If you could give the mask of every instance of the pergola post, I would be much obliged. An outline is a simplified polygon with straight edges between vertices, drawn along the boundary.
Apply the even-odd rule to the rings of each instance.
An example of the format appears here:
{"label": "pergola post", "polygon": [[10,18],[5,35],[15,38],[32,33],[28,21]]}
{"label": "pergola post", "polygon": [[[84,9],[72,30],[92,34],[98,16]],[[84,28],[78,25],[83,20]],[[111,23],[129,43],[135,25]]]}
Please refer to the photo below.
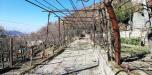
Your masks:
{"label": "pergola post", "polygon": [[[59,42],[61,42],[61,29],[60,24],[61,20],[59,16],[58,19],[58,37],[59,35],[58,39],[59,37]],[[61,46],[61,43],[60,44]]]}
{"label": "pergola post", "polygon": [[13,66],[13,38],[11,36],[10,41],[10,49],[9,54],[10,55],[9,58],[10,56],[9,60],[11,69]]}

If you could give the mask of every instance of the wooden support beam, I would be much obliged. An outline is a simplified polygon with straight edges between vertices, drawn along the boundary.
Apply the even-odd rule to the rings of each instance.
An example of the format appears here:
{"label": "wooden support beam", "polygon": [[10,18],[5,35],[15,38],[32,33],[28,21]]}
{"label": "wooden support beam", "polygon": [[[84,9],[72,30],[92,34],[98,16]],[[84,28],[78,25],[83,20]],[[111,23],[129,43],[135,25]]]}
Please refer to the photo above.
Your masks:
{"label": "wooden support beam", "polygon": [[9,57],[9,61],[10,65],[9,65],[12,69],[13,65],[13,38],[11,36],[10,41],[10,46]]}
{"label": "wooden support beam", "polygon": [[34,65],[33,64],[33,53],[34,49],[33,51],[34,47],[35,46],[31,46],[31,50],[30,53],[31,51],[30,57],[31,55],[30,62],[30,66]]}

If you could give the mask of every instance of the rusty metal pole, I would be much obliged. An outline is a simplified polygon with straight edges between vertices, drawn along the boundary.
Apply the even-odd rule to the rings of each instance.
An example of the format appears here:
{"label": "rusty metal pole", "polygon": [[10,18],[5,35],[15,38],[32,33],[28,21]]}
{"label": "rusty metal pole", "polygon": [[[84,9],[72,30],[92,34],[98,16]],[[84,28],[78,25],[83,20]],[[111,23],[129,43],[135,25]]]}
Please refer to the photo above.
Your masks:
{"label": "rusty metal pole", "polygon": [[49,27],[50,21],[49,23],[51,12],[49,12],[48,15],[48,21],[46,34],[47,35],[46,38],[46,42],[48,37],[49,31]]}
{"label": "rusty metal pole", "polygon": [[115,60],[118,65],[122,64],[121,63],[120,59],[121,57],[121,45],[120,40],[121,42],[120,37],[120,32],[117,19],[116,18],[116,14],[115,16],[114,10],[111,4],[111,1],[107,1],[106,3],[105,1],[105,4],[107,11],[109,14],[110,20],[111,18],[113,32],[114,34],[115,43],[114,44],[115,56]]}
{"label": "rusty metal pole", "polygon": [[[59,38],[59,42],[61,42],[61,32],[60,27],[61,29],[60,24],[60,20],[61,22],[60,17],[58,17],[58,32]],[[60,43],[60,45],[61,45],[61,44]]]}
{"label": "rusty metal pole", "polygon": [[43,51],[42,55],[42,59],[45,58],[46,53],[45,50],[47,46],[48,37],[49,31],[49,24],[50,16],[51,12],[49,12],[48,15],[48,22],[47,20],[48,24],[47,22],[46,33],[46,37],[44,45],[45,49]]}
{"label": "rusty metal pole", "polygon": [[63,20],[63,41],[65,47],[65,24]]}

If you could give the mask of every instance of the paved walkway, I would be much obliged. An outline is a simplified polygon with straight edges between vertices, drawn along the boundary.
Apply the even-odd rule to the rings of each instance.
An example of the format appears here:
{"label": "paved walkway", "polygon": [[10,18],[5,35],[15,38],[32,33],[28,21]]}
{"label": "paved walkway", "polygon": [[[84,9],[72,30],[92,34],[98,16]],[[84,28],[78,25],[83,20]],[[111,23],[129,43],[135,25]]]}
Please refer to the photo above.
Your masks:
{"label": "paved walkway", "polygon": [[105,69],[107,68],[102,65],[106,65],[106,62],[102,62],[102,60],[107,60],[102,58],[102,53],[99,51],[101,51],[99,47],[92,47],[94,46],[89,43],[91,43],[90,40],[86,39],[80,39],[82,40],[77,40],[70,44],[63,53],[56,57],[51,61],[47,62],[49,63],[43,64],[40,66],[39,66],[32,71],[33,72],[28,73],[28,75],[30,74],[31,75],[43,75],[41,74],[48,75],[65,75],[69,74],[76,75],[104,75],[103,73],[104,71],[103,66]]}

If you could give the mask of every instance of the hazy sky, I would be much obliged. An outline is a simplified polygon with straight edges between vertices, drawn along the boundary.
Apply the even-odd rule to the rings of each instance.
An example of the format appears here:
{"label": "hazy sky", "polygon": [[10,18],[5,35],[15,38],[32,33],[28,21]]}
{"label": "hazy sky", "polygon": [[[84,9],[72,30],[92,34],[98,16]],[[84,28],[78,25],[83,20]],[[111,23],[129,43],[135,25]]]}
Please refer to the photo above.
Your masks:
{"label": "hazy sky", "polygon": [[[24,0],[0,0],[0,25],[4,27],[7,30],[17,30],[19,31],[28,33],[36,31],[47,24],[47,15],[49,15],[45,12],[42,12],[43,10],[39,8],[32,5]],[[72,9],[72,7],[69,1],[71,0],[58,0],[63,6],[69,9]],[[55,6],[59,9],[63,9],[57,2],[56,0],[45,0],[47,1],[51,4]],[[73,0],[78,9],[81,9],[83,7],[80,1],[74,0]],[[53,14],[52,16],[51,14],[50,21],[53,22],[57,21],[57,16],[56,18]],[[89,6],[89,5],[93,4],[94,0],[88,0],[90,1],[85,3],[84,2],[85,6]],[[56,9],[48,5],[42,0],[37,0],[38,1],[44,3],[45,5],[50,7],[50,9],[54,9],[54,10]],[[37,3],[36,2],[36,0],[31,0],[30,1]],[[57,15],[64,16],[63,14],[56,13],[59,14]],[[101,0],[96,0],[96,2],[98,2]]]}

